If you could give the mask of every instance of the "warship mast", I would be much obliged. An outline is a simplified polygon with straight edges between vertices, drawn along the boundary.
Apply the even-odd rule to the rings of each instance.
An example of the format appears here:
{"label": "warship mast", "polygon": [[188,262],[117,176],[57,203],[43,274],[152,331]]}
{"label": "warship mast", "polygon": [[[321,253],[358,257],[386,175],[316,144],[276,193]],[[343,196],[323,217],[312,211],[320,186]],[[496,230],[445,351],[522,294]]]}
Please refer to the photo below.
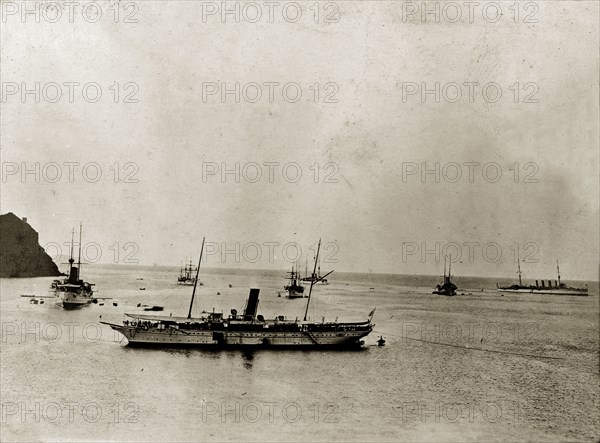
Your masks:
{"label": "warship mast", "polygon": [[80,280],[81,262],[81,250],[82,244],[81,246],[82,240],[82,224],[80,221],[80,234],[79,245],[78,260],[77,279],[78,280]]}
{"label": "warship mast", "polygon": [[522,275],[520,265],[520,260],[519,251],[517,248],[518,269],[519,281],[519,286],[522,286]]}

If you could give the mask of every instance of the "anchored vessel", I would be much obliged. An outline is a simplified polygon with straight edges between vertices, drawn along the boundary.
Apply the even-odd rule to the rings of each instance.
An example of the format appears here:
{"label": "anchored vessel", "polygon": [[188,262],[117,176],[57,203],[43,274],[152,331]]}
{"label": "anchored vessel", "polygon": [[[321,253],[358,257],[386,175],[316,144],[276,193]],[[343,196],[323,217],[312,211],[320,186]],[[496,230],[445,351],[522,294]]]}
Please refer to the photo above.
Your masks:
{"label": "anchored vessel", "polygon": [[308,260],[306,260],[305,273],[305,277],[304,277],[300,279],[302,282],[306,282],[310,283],[311,281],[316,280],[317,276],[314,272],[310,276],[308,273]]}
{"label": "anchored vessel", "polygon": [[74,265],[73,250],[74,229],[72,233],[71,249],[69,263],[69,272],[68,277],[62,281],[58,280],[54,280],[51,285],[51,289],[55,291],[55,296],[59,298],[59,303],[66,309],[76,308],[88,305],[93,302],[97,302],[97,299],[93,297],[93,288],[94,284],[86,282],[80,279],[81,259],[81,248],[82,226],[80,223],[79,254],[77,266]]}
{"label": "anchored vessel", "polygon": [[361,339],[370,333],[374,326],[371,322],[375,310],[370,313],[367,321],[343,323],[337,322],[315,322],[307,321],[307,315],[313,283],[312,282],[303,321],[291,320],[281,315],[268,319],[256,314],[259,301],[259,289],[251,289],[243,314],[239,314],[233,308],[230,315],[225,318],[222,312],[207,313],[199,318],[191,318],[196,286],[194,288],[187,317],[156,316],[132,314],[125,314],[128,318],[120,325],[103,322],[126,337],[130,345],[180,345],[224,347],[235,346],[266,347],[358,347],[365,343]]}
{"label": "anchored vessel", "polygon": [[448,269],[448,274],[446,277],[446,257],[444,257],[445,262],[444,263],[444,280],[442,285],[437,285],[435,290],[431,293],[436,294],[450,296],[455,296],[457,287],[451,280],[451,255],[450,257]]}
{"label": "anchored vessel", "polygon": [[285,291],[288,293],[287,297],[291,299],[294,298],[304,298],[304,286],[298,283],[299,279],[301,281],[299,271],[292,266],[292,270],[288,273],[290,277],[288,277],[290,281],[288,285],[284,286]]}
{"label": "anchored vessel", "polygon": [[321,276],[320,265],[320,263],[318,267],[317,278],[317,282],[324,285],[328,285],[329,284],[327,278],[326,280],[325,276]]}
{"label": "anchored vessel", "polygon": [[[329,284],[327,279],[325,277],[327,276],[322,276],[321,273],[320,265],[320,261],[319,260],[318,268],[316,274],[314,271],[309,277],[307,271],[307,269],[305,273],[306,277],[302,278],[301,281],[306,282],[312,282],[319,283],[324,285],[328,285]],[[331,272],[327,274],[328,276]]]}
{"label": "anchored vessel", "polygon": [[[193,273],[196,273],[197,269],[193,267],[191,260],[190,262],[183,267],[180,272],[180,276],[178,278],[178,284],[182,285],[186,285],[193,286],[197,280]],[[203,285],[202,281],[197,283],[200,285]]]}
{"label": "anchored vessel", "polygon": [[499,287],[497,283],[497,291],[509,293],[524,293],[547,294],[563,295],[582,296],[588,296],[588,287],[580,288],[566,286],[561,280],[559,264],[557,259],[557,280],[554,281],[554,285],[552,284],[552,280],[547,280],[548,285],[546,286],[544,280],[541,280],[541,286],[537,279],[535,285],[522,285],[522,275],[520,265],[520,261],[518,258],[518,268],[519,284],[515,284],[510,286]]}

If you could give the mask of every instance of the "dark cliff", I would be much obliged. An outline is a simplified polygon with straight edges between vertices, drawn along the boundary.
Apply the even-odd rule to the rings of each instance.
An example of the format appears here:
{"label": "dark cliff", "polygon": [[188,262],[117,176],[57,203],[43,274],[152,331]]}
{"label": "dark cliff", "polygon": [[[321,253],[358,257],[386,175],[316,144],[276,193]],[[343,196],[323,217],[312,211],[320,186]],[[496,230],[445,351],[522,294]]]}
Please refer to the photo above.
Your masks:
{"label": "dark cliff", "polygon": [[22,220],[11,212],[0,216],[0,277],[28,277],[57,276],[62,275],[59,271],[57,266],[50,257],[38,243],[38,233],[27,223],[25,218]]}

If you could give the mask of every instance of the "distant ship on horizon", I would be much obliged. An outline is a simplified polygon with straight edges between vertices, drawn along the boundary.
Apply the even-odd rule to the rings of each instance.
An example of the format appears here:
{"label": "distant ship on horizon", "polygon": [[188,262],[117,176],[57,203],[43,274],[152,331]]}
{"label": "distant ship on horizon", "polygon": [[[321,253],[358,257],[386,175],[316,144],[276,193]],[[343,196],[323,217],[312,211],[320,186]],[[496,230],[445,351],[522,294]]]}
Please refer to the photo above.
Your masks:
{"label": "distant ship on horizon", "polygon": [[446,257],[444,257],[444,272],[443,281],[442,285],[437,285],[435,290],[431,293],[434,294],[449,296],[455,296],[457,287],[451,280],[451,257],[450,255],[448,270],[448,274],[446,277]]}
{"label": "distant ship on horizon", "polygon": [[583,288],[571,287],[564,284],[561,280],[559,265],[558,259],[556,263],[557,275],[557,280],[554,281],[554,287],[552,284],[552,280],[547,280],[548,285],[546,287],[544,279],[541,280],[541,286],[536,279],[535,285],[523,285],[522,280],[522,274],[520,266],[520,261],[518,256],[518,268],[517,273],[519,277],[519,283],[508,286],[499,286],[497,282],[497,291],[509,293],[521,293],[544,294],[583,296],[588,296],[588,290],[587,286]]}
{"label": "distant ship on horizon", "polygon": [[[190,260],[185,266],[181,268],[180,272],[180,276],[178,278],[178,284],[183,285],[193,286],[196,282],[196,278],[194,275],[198,269],[195,268]],[[197,283],[200,285],[203,285],[202,281]]]}
{"label": "distant ship on horizon", "polygon": [[290,277],[286,277],[290,280],[288,285],[284,286],[284,290],[288,293],[287,297],[291,299],[298,298],[304,298],[304,287],[298,282],[303,280],[300,278],[300,274],[297,265],[295,269],[292,264],[292,270],[288,273]]}
{"label": "distant ship on horizon", "polygon": [[325,277],[327,276],[321,276],[320,259],[318,264],[317,271],[318,272],[313,272],[309,277],[308,274],[307,268],[306,266],[305,277],[301,278],[301,281],[309,283],[315,281],[313,282],[319,283],[325,285],[329,285],[328,281]]}

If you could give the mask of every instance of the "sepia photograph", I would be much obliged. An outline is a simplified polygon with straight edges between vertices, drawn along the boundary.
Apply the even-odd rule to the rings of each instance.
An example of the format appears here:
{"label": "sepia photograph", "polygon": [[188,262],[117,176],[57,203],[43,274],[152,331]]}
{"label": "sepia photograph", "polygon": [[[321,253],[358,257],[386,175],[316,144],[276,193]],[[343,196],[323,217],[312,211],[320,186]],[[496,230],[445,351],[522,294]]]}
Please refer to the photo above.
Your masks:
{"label": "sepia photograph", "polygon": [[0,442],[599,442],[600,436],[600,4],[599,0],[92,0],[0,0]]}

